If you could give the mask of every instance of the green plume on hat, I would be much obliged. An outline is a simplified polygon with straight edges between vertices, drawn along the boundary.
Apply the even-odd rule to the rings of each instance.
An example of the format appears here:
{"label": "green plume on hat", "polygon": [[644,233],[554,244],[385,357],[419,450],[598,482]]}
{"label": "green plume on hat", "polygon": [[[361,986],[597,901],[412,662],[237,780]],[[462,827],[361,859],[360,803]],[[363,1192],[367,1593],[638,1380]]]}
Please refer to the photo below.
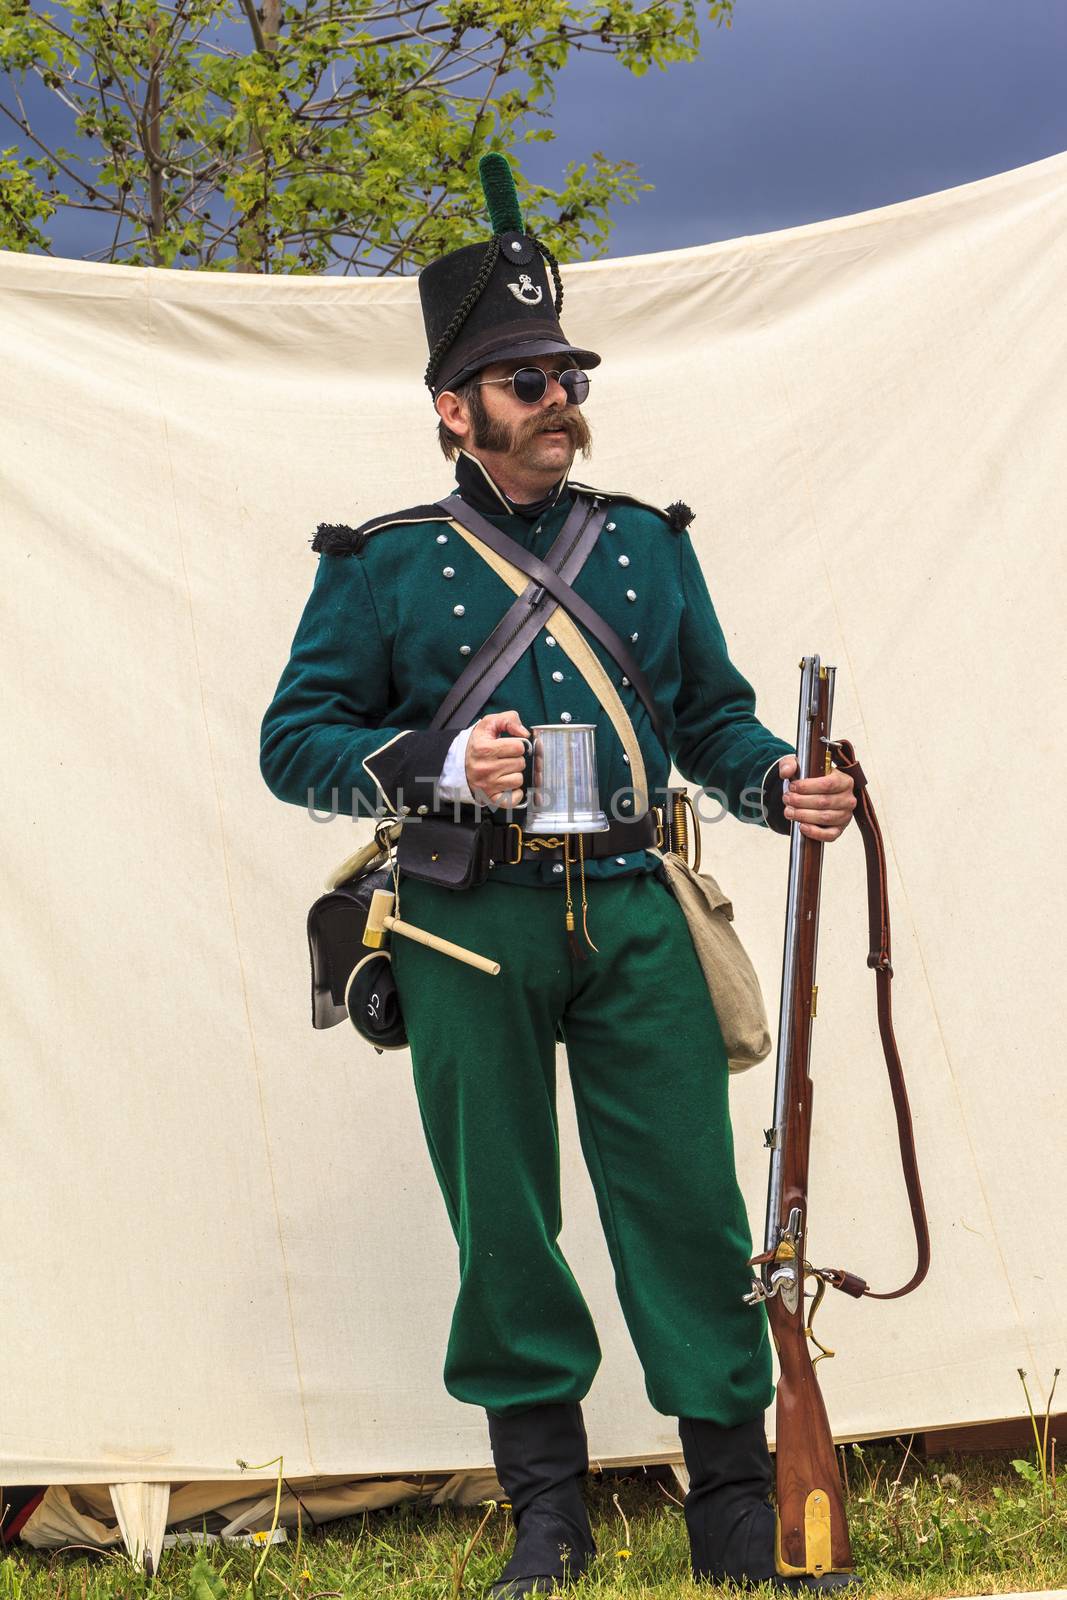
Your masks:
{"label": "green plume on hat", "polygon": [[507,159],[499,152],[490,152],[479,159],[479,173],[494,235],[510,232],[523,233],[523,221],[514,179]]}

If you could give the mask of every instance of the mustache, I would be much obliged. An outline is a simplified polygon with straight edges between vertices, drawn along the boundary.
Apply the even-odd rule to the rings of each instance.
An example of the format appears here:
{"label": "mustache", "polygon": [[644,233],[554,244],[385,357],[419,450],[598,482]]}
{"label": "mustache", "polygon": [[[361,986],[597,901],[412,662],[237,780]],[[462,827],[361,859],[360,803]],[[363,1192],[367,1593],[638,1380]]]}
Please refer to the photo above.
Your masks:
{"label": "mustache", "polygon": [[570,407],[553,412],[544,413],[530,419],[522,425],[522,437],[520,442],[526,442],[543,432],[561,430],[567,433],[575,449],[583,449],[588,446],[591,436],[589,426],[577,408]]}

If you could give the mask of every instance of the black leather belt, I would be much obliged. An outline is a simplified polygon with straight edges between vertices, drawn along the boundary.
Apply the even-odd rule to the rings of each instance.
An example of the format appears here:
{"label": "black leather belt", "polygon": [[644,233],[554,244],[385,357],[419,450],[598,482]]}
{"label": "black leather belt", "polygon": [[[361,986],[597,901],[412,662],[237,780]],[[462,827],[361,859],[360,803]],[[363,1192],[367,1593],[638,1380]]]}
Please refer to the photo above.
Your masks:
{"label": "black leather belt", "polygon": [[[662,844],[662,828],[658,807],[638,819],[611,821],[606,832],[581,834],[584,858],[588,860],[622,855]],[[491,858],[494,862],[516,865],[528,855],[538,859],[563,861],[565,835],[528,834],[519,822],[493,825],[490,835]],[[571,842],[571,860],[577,862],[577,846]],[[577,835],[568,835],[573,842]]]}

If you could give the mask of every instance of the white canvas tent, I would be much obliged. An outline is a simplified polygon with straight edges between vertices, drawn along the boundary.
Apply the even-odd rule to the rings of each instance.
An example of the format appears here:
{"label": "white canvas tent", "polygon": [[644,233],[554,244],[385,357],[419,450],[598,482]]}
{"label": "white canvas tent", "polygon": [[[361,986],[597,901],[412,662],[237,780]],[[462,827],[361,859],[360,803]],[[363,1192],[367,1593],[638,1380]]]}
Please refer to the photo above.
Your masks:
{"label": "white canvas tent", "polygon": [[[405,1055],[379,1058],[347,1031],[310,1028],[303,917],[326,872],[359,842],[351,823],[320,824],[272,799],[257,774],[258,729],[314,572],[307,542],[319,520],[350,522],[438,495],[449,483],[433,440],[414,281],[229,276],[111,267],[0,255],[0,505],[6,718],[3,932],[3,1327],[0,1484],[118,1485],[131,1541],[155,1542],[167,1485],[218,1483],[283,1453],[287,1478],[453,1473],[488,1465],[483,1417],[449,1400],[438,1379],[455,1281],[454,1249],[424,1151]],[[566,327],[605,355],[588,409],[597,440],[590,480],[697,508],[693,533],[736,661],[757,686],[762,719],[787,736],[795,726],[796,660],[813,649],[838,666],[835,731],[854,740],[871,779],[890,855],[898,1033],[909,1076],[935,1253],[928,1285],[902,1304],[828,1303],[823,1334],[840,1355],[819,1371],[836,1431],[844,1438],[1016,1415],[1020,1365],[1040,1388],[1067,1356],[1067,1292],[1053,1244],[1065,1173],[1062,1025],[1063,534],[1067,467],[1067,154],[989,180],[858,216],[722,244],[566,269]],[[827,856],[815,1049],[817,1114],[811,1250],[885,1285],[908,1271],[911,1246],[867,973],[861,848],[848,834]],[[606,1359],[587,1406],[593,1453],[601,1462],[667,1459],[678,1449],[671,1422],[652,1413],[618,1313],[562,1076],[566,1247],[599,1322]],[[777,994],[787,842],[726,820],[703,839],[771,997]],[[734,1083],[735,1138],[756,1234],[760,1231],[771,1065]]]}

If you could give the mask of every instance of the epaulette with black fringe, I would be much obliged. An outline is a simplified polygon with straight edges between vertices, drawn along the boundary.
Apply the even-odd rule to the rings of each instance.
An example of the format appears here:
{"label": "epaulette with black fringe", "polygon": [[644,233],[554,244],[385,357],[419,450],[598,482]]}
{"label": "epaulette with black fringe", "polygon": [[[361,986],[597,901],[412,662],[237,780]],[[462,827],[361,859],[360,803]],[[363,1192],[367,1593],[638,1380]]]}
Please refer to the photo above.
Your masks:
{"label": "epaulette with black fringe", "polygon": [[449,515],[437,504],[418,506],[372,519],[354,529],[348,525],[320,523],[310,544],[313,551],[323,554],[338,556],[361,555],[368,537],[387,528],[431,521],[450,521]]}
{"label": "epaulette with black fringe", "polygon": [[614,501],[619,501],[649,510],[664,518],[672,529],[679,533],[685,530],[695,518],[695,512],[684,502],[679,500],[664,508],[643,500],[627,492],[607,491],[583,484],[573,480],[568,480],[569,486],[574,489]]}

